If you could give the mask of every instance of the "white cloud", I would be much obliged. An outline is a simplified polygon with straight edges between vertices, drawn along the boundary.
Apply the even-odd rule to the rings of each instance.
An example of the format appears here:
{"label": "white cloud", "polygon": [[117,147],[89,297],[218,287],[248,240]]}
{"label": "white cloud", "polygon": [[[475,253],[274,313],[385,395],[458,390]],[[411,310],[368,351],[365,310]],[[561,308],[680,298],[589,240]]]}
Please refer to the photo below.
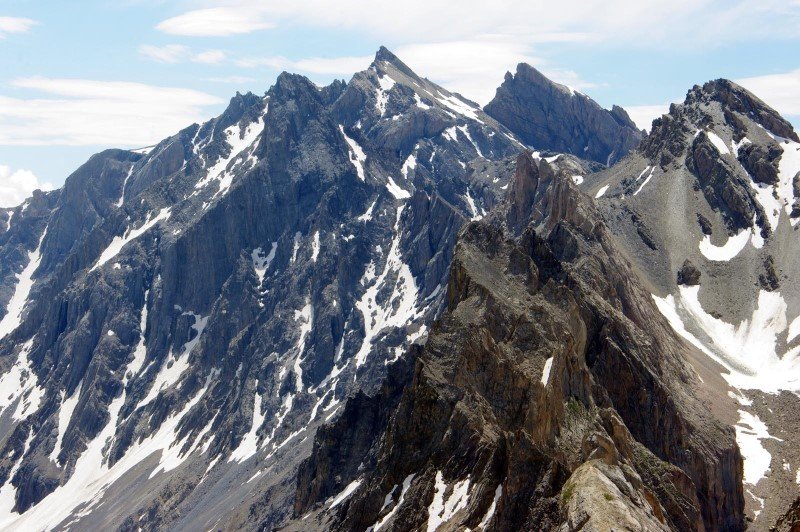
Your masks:
{"label": "white cloud", "polygon": [[206,80],[212,82],[216,83],[233,84],[243,84],[256,82],[256,78],[245,76],[231,75],[233,76],[215,77],[206,78]]}
{"label": "white cloud", "polygon": [[257,30],[270,28],[275,25],[263,20],[259,9],[255,9],[244,7],[216,7],[190,11],[163,21],[155,27],[159,30],[169,34],[187,36],[225,36],[250,33]]}
{"label": "white cloud", "polygon": [[651,128],[653,120],[669,112],[669,104],[660,104],[656,105],[650,105],[628,106],[624,107],[630,117],[639,129],[643,129],[649,132]]}
{"label": "white cloud", "polygon": [[16,98],[0,95],[0,145],[63,145],[138,146],[150,145],[174,133],[192,123],[201,121],[208,116],[207,107],[225,103],[219,98],[196,90],[148,85],[140,83],[34,77],[12,80],[11,86],[45,93],[43,98]]}
{"label": "white cloud", "polygon": [[490,32],[519,38],[528,43],[600,40],[610,43],[646,46],[692,47],[701,42],[714,45],[727,40],[740,40],[755,36],[800,36],[800,3],[788,4],[783,0],[673,0],[669,3],[658,0],[608,0],[604,1],[564,0],[553,2],[542,0],[498,0],[492,3],[481,0],[406,0],[402,2],[376,2],[372,0],[274,0],[267,2],[260,0],[194,0],[200,8],[166,20],[157,26],[159,30],[182,35],[228,35],[248,33],[278,24],[357,30],[395,45],[429,40],[432,34],[442,41],[462,40]]}
{"label": "white cloud", "polygon": [[9,34],[24,33],[30,30],[37,22],[31,19],[14,17],[6,17],[0,16],[0,39],[4,38]]}
{"label": "white cloud", "polygon": [[752,92],[783,115],[800,116],[800,68],[790,72],[744,78],[736,81],[741,85]]}
{"label": "white cloud", "polygon": [[183,45],[171,44],[162,46],[148,45],[144,44],[139,47],[139,52],[142,56],[160,63],[172,64],[189,61],[206,64],[218,64],[224,61],[227,57],[226,51],[218,50],[207,50],[199,53],[195,53],[187,46]]}
{"label": "white cloud", "polygon": [[329,58],[314,57],[297,60],[293,60],[280,56],[270,56],[266,57],[248,57],[237,60],[236,65],[247,68],[265,67],[277,70],[287,70],[309,74],[332,75],[342,75],[349,76],[358,71],[365,70],[372,60],[372,56],[353,56]]}
{"label": "white cloud", "polygon": [[38,179],[31,171],[20,169],[12,172],[11,167],[4,165],[0,165],[0,208],[14,207],[19,205],[37,189],[46,190],[53,190],[53,185],[49,183],[39,183]]}
{"label": "white cloud", "polygon": [[222,62],[226,59],[227,55],[224,51],[220,50],[208,50],[197,54],[193,56],[192,61],[199,63],[210,64],[218,64]]}
{"label": "white cloud", "polygon": [[172,44],[159,47],[154,45],[141,45],[139,48],[139,53],[147,58],[158,62],[171,64],[180,62],[186,60],[191,54],[190,50],[187,46]]}

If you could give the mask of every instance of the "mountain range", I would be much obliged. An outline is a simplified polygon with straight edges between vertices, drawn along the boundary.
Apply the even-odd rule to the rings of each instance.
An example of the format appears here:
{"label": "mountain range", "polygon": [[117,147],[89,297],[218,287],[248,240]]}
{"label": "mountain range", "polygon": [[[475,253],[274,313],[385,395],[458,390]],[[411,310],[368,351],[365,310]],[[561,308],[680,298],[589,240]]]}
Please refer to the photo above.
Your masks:
{"label": "mountain range", "polygon": [[790,530],[800,525],[800,304],[797,223],[800,219],[800,140],[790,123],[748,91],[725,79],[694,87],[645,134],[620,106],[607,110],[574,89],[553,82],[527,64],[506,75],[493,100],[483,107],[418,75],[384,47],[368,69],[321,88],[302,76],[283,72],[264,95],[236,93],[224,113],[142,150],[108,150],[95,155],[51,192],[36,192],[21,205],[0,214],[0,529],[147,530]]}

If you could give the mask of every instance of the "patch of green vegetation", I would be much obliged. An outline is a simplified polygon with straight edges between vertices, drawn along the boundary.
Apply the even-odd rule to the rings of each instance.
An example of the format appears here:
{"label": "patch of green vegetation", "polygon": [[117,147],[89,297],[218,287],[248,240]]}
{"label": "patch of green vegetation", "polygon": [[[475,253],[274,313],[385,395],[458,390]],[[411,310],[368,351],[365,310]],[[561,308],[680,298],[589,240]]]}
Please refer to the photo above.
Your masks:
{"label": "patch of green vegetation", "polygon": [[564,486],[561,493],[561,501],[562,505],[568,504],[574,492],[575,486],[574,482],[567,482]]}
{"label": "patch of green vegetation", "polygon": [[614,498],[611,494],[605,493],[604,492],[603,497],[604,497],[606,501],[612,501]]}

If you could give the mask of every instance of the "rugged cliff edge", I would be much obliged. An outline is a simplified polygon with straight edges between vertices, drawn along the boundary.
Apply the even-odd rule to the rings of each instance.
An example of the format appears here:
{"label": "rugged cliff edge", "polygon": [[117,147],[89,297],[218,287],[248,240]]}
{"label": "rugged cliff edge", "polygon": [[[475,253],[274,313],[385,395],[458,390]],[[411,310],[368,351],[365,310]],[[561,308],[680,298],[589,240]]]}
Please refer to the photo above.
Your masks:
{"label": "rugged cliff edge", "polygon": [[610,166],[618,161],[638,145],[643,136],[623,108],[615,105],[610,111],[604,109],[589,97],[569,87],[553,82],[536,69],[524,63],[519,63],[515,74],[507,73],[493,100],[485,106],[486,113],[505,125],[525,143],[538,149],[569,153]]}
{"label": "rugged cliff edge", "polygon": [[340,420],[317,436],[312,457],[301,466],[291,529],[326,528],[341,530],[489,529],[604,530],[611,524],[625,530],[744,530],[742,464],[732,429],[713,419],[706,405],[691,392],[697,378],[684,359],[689,348],[675,336],[621,253],[590,199],[577,190],[569,176],[523,153],[518,159],[509,198],[483,221],[469,223],[458,239],[447,292],[447,309],[434,326],[415,364],[411,381],[389,380],[379,395],[350,400]]}

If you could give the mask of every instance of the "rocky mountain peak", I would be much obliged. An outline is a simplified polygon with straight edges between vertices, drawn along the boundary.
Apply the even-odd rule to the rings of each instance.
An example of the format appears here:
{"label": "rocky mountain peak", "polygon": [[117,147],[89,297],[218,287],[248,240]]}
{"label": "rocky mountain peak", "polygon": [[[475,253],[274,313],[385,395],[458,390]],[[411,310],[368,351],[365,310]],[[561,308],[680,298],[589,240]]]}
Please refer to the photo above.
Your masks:
{"label": "rocky mountain peak", "polygon": [[609,112],[587,96],[567,86],[553,82],[532,66],[520,62],[514,75],[507,73],[493,100],[485,106],[486,113],[505,125],[525,143],[537,149],[569,153],[610,166],[638,145],[642,136],[626,113],[617,106]]}
{"label": "rocky mountain peak", "polygon": [[716,79],[706,83],[701,87],[695,86],[687,95],[686,104],[711,100],[719,102],[728,113],[735,112],[750,118],[774,134],[778,136],[800,142],[797,134],[790,123],[777,112],[749,91],[729,79]]}

